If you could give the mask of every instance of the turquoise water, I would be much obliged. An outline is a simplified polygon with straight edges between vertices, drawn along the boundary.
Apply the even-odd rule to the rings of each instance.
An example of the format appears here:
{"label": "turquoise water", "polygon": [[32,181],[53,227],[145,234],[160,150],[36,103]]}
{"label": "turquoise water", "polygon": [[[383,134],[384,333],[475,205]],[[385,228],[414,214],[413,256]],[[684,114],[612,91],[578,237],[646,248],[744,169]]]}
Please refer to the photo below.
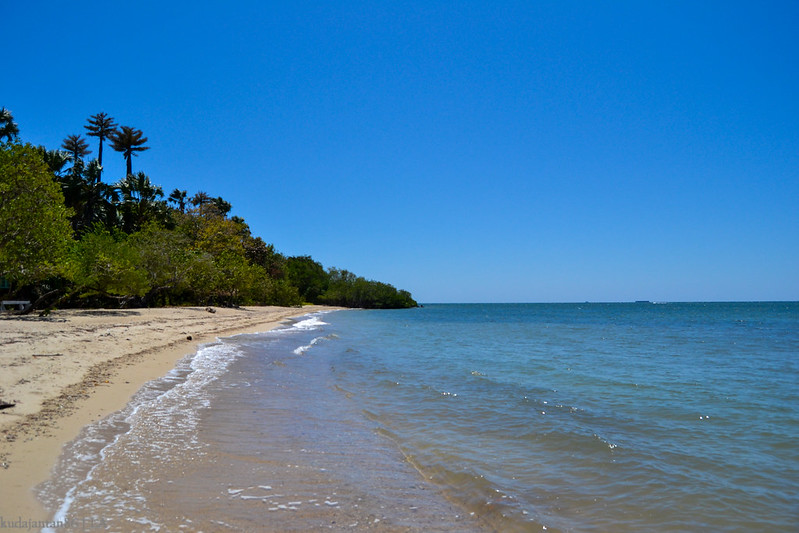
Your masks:
{"label": "turquoise water", "polygon": [[329,316],[330,326],[341,338],[328,349],[336,350],[337,378],[381,429],[400,445],[424,473],[448,488],[450,494],[481,514],[499,518],[506,526],[530,523],[553,529],[577,531],[797,531],[799,512],[799,303],[717,304],[430,305],[410,312],[347,312]]}
{"label": "turquoise water", "polygon": [[67,452],[53,482],[40,493],[59,518],[88,517],[159,530],[286,530],[455,531],[797,531],[799,508],[799,303],[774,303],[430,305],[418,309],[395,311],[342,311],[312,315],[274,332],[223,339],[188,358],[168,377],[148,385],[124,411],[90,428]]}

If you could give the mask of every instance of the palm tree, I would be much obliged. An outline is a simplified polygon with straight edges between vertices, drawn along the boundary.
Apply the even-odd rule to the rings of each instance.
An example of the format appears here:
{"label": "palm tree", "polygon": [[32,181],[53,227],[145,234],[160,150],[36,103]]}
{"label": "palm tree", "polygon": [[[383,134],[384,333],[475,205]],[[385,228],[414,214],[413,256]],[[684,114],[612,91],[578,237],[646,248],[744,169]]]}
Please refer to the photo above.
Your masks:
{"label": "palm tree", "polygon": [[168,198],[169,201],[174,204],[181,213],[185,212],[187,197],[187,191],[175,188]]}
{"label": "palm tree", "polygon": [[189,200],[191,204],[198,208],[200,213],[202,214],[204,210],[204,206],[211,204],[213,200],[207,192],[199,191]]}
{"label": "palm tree", "polygon": [[103,223],[109,228],[115,226],[116,212],[115,204],[118,200],[115,188],[100,181],[100,170],[99,162],[95,159],[90,162],[78,173],[70,173],[64,176],[56,176],[65,199],[65,205],[73,210],[72,227],[76,234],[80,235],[92,229],[96,223]]}
{"label": "palm tree", "polygon": [[123,126],[118,130],[109,135],[109,139],[112,144],[112,148],[117,151],[122,153],[126,160],[127,166],[127,175],[132,175],[132,156],[139,155],[135,153],[150,149],[144,145],[148,139],[143,136],[143,131],[126,126]]}
{"label": "palm tree", "polygon": [[202,216],[215,216],[217,215],[225,218],[232,208],[231,204],[220,197],[212,198],[207,192],[200,191],[191,198],[189,200],[191,204],[197,207],[197,212]]}
{"label": "palm tree", "polygon": [[14,122],[12,113],[3,106],[0,110],[0,141],[4,138],[9,142],[10,142],[16,139],[19,133],[18,125]]}
{"label": "palm tree", "polygon": [[83,208],[83,218],[80,230],[89,230],[96,223],[104,223],[110,227],[112,221],[116,216],[116,209],[114,202],[119,200],[115,188],[101,181],[101,167],[98,160],[93,160],[88,165],[84,173],[83,186],[84,201]]}
{"label": "palm tree", "polygon": [[165,221],[167,210],[166,202],[162,201],[163,191],[161,187],[153,184],[143,171],[134,175],[130,174],[115,185],[122,195],[121,202],[123,221],[123,230],[129,233],[139,230],[148,220]]}
{"label": "palm tree", "polygon": [[57,177],[61,176],[65,165],[71,158],[68,152],[61,150],[48,150],[43,146],[38,146],[38,150],[42,158],[52,173]]}
{"label": "palm tree", "polygon": [[88,148],[88,143],[79,135],[69,135],[62,143],[61,148],[70,154],[73,164],[72,173],[78,175],[83,169],[83,162],[82,158],[92,152]]}
{"label": "palm tree", "polygon": [[83,127],[87,130],[87,135],[91,136],[98,137],[99,141],[98,160],[100,166],[102,169],[103,144],[104,140],[109,139],[116,131],[117,124],[115,123],[113,118],[102,112],[91,116],[87,121],[89,123]]}
{"label": "palm tree", "polygon": [[221,197],[216,197],[218,198],[213,198],[211,202],[215,208],[223,218],[231,211],[232,205]]}
{"label": "palm tree", "polygon": [[136,175],[130,174],[124,179],[119,182],[117,186],[122,194],[123,202],[130,202],[137,203],[155,201],[164,196],[162,187],[152,184],[148,176],[142,172],[138,172]]}

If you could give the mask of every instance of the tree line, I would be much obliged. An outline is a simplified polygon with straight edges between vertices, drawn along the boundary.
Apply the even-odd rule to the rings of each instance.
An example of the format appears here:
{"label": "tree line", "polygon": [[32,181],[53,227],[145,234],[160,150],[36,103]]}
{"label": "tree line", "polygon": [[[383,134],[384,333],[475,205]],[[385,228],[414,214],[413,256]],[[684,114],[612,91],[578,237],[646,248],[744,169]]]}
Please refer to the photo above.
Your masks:
{"label": "tree line", "polygon": [[[84,126],[87,136],[97,138],[98,157],[87,161],[91,146],[81,134],[68,135],[57,150],[22,142],[11,112],[0,107],[0,295],[5,299],[25,299],[33,302],[32,310],[65,307],[197,305],[272,305],[293,306],[310,303],[369,308],[403,308],[417,306],[409,292],[335,268],[326,269],[309,256],[287,257],[252,232],[242,217],[230,216],[231,203],[200,190],[191,196],[186,190],[175,189],[167,196],[144,172],[133,170],[132,159],[150,148],[142,131],[129,126],[120,126],[106,113],[91,115]],[[125,158],[126,176],[110,184],[103,180],[103,148],[106,144]]]}

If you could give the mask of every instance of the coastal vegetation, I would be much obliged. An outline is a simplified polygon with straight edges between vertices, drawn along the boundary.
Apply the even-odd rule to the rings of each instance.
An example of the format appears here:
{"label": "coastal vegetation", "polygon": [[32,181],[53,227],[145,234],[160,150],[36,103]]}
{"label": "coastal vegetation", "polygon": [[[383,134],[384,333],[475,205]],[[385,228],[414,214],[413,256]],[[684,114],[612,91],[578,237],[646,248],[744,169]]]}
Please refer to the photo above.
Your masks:
{"label": "coastal vegetation", "polygon": [[[57,150],[21,142],[18,127],[7,108],[0,108],[0,294],[5,299],[30,299],[33,310],[60,307],[199,305],[273,305],[292,306],[311,303],[368,308],[403,308],[417,306],[409,292],[335,268],[326,268],[309,256],[287,257],[252,232],[243,218],[230,215],[232,204],[201,190],[190,196],[187,190],[175,189],[168,195],[142,171],[133,172],[133,158],[150,148],[142,131],[129,126],[118,127],[113,118],[101,112],[89,118],[84,129],[98,141],[98,158],[86,161],[92,150],[86,138],[70,133]],[[125,158],[127,175],[113,182],[103,181],[103,147],[105,143]]]}

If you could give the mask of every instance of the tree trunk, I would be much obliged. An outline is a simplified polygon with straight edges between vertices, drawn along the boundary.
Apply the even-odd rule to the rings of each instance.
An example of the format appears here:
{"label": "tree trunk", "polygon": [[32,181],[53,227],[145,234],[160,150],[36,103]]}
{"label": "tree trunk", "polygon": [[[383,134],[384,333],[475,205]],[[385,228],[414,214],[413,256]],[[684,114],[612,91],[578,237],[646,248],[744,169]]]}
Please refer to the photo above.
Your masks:
{"label": "tree trunk", "polygon": [[49,298],[61,292],[65,292],[64,290],[59,288],[50,291],[39,297],[31,304],[30,304],[21,312],[19,314],[25,315],[29,314],[40,306],[44,302]]}

